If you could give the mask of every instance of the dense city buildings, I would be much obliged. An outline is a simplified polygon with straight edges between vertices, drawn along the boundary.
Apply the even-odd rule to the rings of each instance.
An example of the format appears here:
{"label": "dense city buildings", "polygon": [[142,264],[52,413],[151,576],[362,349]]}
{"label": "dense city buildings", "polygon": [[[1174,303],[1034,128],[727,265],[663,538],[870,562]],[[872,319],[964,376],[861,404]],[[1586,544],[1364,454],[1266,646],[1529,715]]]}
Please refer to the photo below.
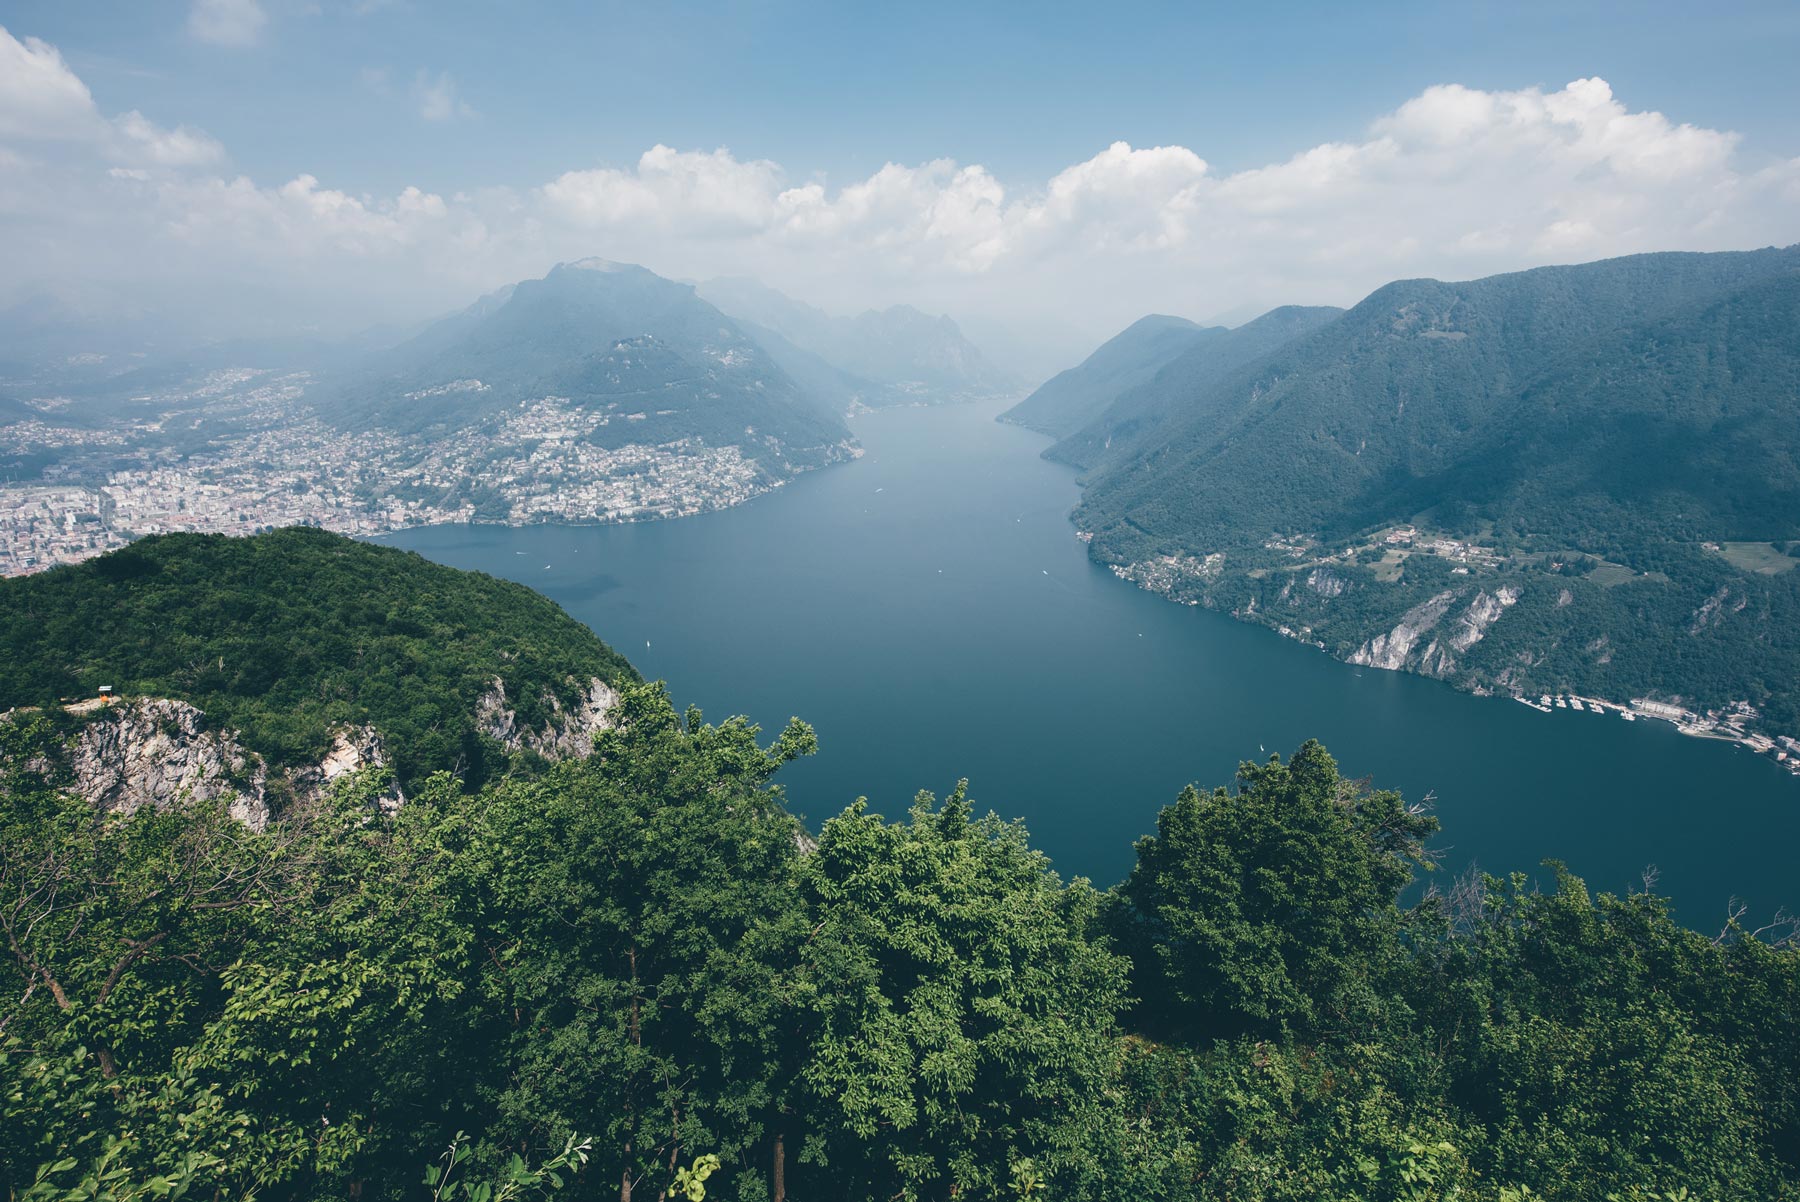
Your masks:
{"label": "dense city buildings", "polygon": [[[143,535],[182,530],[242,534],[277,526],[310,525],[348,534],[369,535],[409,526],[465,521],[599,523],[691,515],[736,504],[780,485],[785,479],[732,446],[710,446],[695,437],[657,444],[597,440],[595,434],[613,423],[643,421],[649,414],[586,409],[549,395],[502,409],[475,427],[435,441],[407,440],[378,430],[349,433],[322,423],[303,404],[307,375],[237,369],[210,374],[188,389],[134,399],[132,406],[101,422],[75,421],[57,397],[30,402],[43,416],[0,427],[0,457],[42,465],[30,478],[0,479],[0,573],[12,576],[89,558]],[[459,391],[484,390],[478,379],[455,382]],[[431,395],[408,398],[428,405]]]}

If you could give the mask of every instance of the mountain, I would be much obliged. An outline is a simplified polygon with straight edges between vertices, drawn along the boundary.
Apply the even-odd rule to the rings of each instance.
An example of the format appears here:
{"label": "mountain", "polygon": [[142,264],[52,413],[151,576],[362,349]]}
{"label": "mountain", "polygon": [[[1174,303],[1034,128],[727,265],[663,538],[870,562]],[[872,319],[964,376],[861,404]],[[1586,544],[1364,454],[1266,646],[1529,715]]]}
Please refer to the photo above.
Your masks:
{"label": "mountain", "polygon": [[948,316],[933,317],[907,305],[866,311],[854,317],[833,316],[753,280],[722,277],[699,285],[699,294],[735,318],[770,331],[851,376],[889,388],[878,398],[892,404],[897,401],[936,400],[1003,394],[1018,386],[1016,380],[994,367]]}
{"label": "mountain", "polygon": [[245,538],[186,534],[151,536],[95,560],[0,582],[0,710],[94,697],[108,684],[121,699],[154,701],[156,714],[225,733],[274,777],[321,763],[343,742],[380,747],[407,791],[434,771],[453,771],[472,784],[505,771],[520,752],[550,753],[578,742],[596,702],[639,680],[630,663],[551,602],[520,585],[431,563],[415,554],[301,527]]}
{"label": "mountain", "polygon": [[1343,311],[1332,307],[1283,306],[1237,328],[1210,327],[1187,348],[1146,379],[1122,391],[1095,417],[1043,452],[1045,457],[1086,469],[1096,468],[1102,461],[1127,459],[1140,448],[1161,445],[1171,427],[1201,418],[1194,405],[1212,383],[1281,346],[1336,319]]}
{"label": "mountain", "polygon": [[[1605,371],[1626,366],[1621,334],[1662,321],[1664,330],[1697,331],[1701,308],[1733,290],[1800,270],[1800,248],[1741,253],[1648,255],[1498,276],[1461,284],[1415,279],[1385,286],[1337,320],[1195,390],[1183,414],[1161,429],[1155,444],[1097,473],[1083,506],[1088,513],[1129,521],[1146,538],[1259,544],[1273,534],[1327,532],[1338,536],[1383,519],[1404,520],[1416,513],[1384,511],[1379,497],[1405,495],[1404,482],[1449,472],[1517,432],[1525,390],[1589,360]],[[1601,408],[1591,397],[1584,405],[1597,418]]]}
{"label": "mountain", "polygon": [[774,329],[739,318],[738,325],[766,351],[771,359],[811,396],[826,406],[831,413],[839,415],[861,408],[877,408],[908,402],[910,396],[896,385],[878,383],[854,374],[801,347]]}
{"label": "mountain", "polygon": [[812,463],[829,460],[850,437],[842,423],[780,368],[758,343],[688,286],[664,279],[641,267],[593,259],[559,265],[543,278],[501,289],[372,360],[319,398],[318,409],[340,427],[385,429],[407,435],[441,435],[481,425],[528,400],[554,396],[600,420],[585,437],[597,446],[656,445],[697,438],[710,446],[738,445],[746,457]]}
{"label": "mountain", "polygon": [[1057,374],[1003,415],[1000,419],[1063,438],[1100,415],[1119,395],[1155,375],[1162,366],[1214,332],[1179,317],[1152,315],[1142,318],[1098,348],[1082,362]]}
{"label": "mountain", "polygon": [[1800,247],[1750,252],[1648,255],[1450,283],[1418,279],[1386,285],[1339,318],[1192,389],[1152,427],[1098,458],[1076,516],[1098,560],[1159,587],[1279,626],[1357,661],[1420,670],[1474,687],[1677,697],[1698,710],[1746,701],[1786,731],[1800,727],[1800,647],[1788,633],[1800,619],[1800,578],[1788,553],[1800,530]]}

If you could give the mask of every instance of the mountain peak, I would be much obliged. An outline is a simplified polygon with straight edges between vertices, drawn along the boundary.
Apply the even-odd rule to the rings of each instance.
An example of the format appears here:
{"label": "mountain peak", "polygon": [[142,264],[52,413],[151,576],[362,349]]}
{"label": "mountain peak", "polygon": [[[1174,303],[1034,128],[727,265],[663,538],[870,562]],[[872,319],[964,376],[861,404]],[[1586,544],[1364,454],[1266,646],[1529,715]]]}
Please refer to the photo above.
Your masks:
{"label": "mountain peak", "polygon": [[622,263],[596,256],[593,256],[557,265],[560,268],[607,273],[640,272],[647,273],[647,269],[635,264]]}

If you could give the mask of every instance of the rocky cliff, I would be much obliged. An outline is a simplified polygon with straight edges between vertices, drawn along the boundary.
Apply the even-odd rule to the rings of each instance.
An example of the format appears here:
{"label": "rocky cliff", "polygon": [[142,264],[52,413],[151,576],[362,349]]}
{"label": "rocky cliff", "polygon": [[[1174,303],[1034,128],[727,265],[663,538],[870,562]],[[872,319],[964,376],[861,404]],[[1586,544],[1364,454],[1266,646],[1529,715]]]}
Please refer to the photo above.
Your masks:
{"label": "rocky cliff", "polygon": [[262,829],[270,817],[266,800],[267,773],[261,759],[245,751],[232,733],[208,730],[203,712],[184,701],[144,698],[91,710],[67,750],[67,767],[73,778],[73,790],[106,810],[128,814],[145,805],[156,807],[230,797],[231,814],[255,829]]}
{"label": "rocky cliff", "polygon": [[1517,590],[1505,586],[1490,592],[1481,589],[1447,625],[1444,620],[1464,595],[1455,590],[1442,592],[1407,611],[1390,631],[1370,639],[1348,657],[1350,663],[1392,670],[1409,670],[1444,680],[1454,675],[1460,656],[1484,638],[1488,628],[1520,598]]}
{"label": "rocky cliff", "polygon": [[[263,830],[284,799],[300,802],[319,798],[339,779],[358,772],[387,769],[392,763],[382,734],[370,725],[340,726],[332,732],[332,744],[320,762],[272,774],[261,757],[243,747],[235,731],[212,728],[202,710],[185,701],[166,698],[137,698],[126,701],[80,703],[66,709],[79,723],[59,746],[42,750],[26,767],[58,782],[107,811],[128,814],[139,808],[228,799],[231,814],[254,829]],[[538,727],[525,726],[507,702],[504,685],[497,677],[477,707],[478,728],[513,752],[528,750],[552,760],[589,755],[596,732],[608,728],[619,695],[599,678],[592,679],[576,703],[567,707],[549,693],[542,700],[551,718]],[[390,772],[375,804],[391,813],[406,802]]]}
{"label": "rocky cliff", "polygon": [[576,704],[566,709],[554,694],[546,693],[541,700],[551,716],[546,724],[535,729],[524,726],[509,701],[503,681],[496,676],[477,704],[476,714],[478,730],[512,751],[530,750],[552,760],[585,756],[592,752],[594,736],[611,725],[610,715],[619,698],[618,693],[598,678],[591,679],[585,692]]}

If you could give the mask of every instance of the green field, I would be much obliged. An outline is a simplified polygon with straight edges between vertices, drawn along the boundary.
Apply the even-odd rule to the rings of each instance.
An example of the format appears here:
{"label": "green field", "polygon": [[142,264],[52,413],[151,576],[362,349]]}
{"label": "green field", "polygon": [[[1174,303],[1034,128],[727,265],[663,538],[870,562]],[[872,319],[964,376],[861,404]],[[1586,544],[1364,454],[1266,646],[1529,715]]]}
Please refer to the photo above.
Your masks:
{"label": "green field", "polygon": [[1800,561],[1786,554],[1776,545],[1766,542],[1725,542],[1721,544],[1723,557],[1734,566],[1746,571],[1767,575],[1777,575],[1793,569]]}

